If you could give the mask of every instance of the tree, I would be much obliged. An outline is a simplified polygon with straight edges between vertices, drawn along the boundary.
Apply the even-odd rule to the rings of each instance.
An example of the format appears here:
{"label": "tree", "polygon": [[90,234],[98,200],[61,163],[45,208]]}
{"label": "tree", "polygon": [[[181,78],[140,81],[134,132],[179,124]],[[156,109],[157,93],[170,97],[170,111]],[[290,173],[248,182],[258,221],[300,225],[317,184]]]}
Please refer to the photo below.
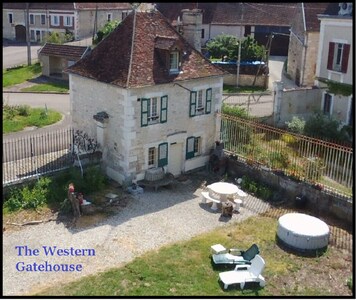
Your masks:
{"label": "tree", "polygon": [[43,40],[43,43],[49,42],[47,43],[61,44],[72,41],[74,40],[74,36],[73,33],[66,29],[66,33],[56,32],[51,32],[47,34]]}
{"label": "tree", "polygon": [[[207,49],[210,53],[212,57],[217,58],[221,57],[226,56],[231,60],[238,60],[238,49],[240,45],[240,41],[234,36],[230,35],[220,35],[215,38],[211,40],[207,43]],[[259,60],[266,61],[266,50],[264,46],[258,45],[256,40],[249,36],[241,42],[241,61],[252,61]]]}
{"label": "tree", "polygon": [[95,45],[99,43],[101,41],[115,29],[120,23],[121,22],[117,20],[113,20],[106,23],[102,29],[97,32],[93,40],[93,44]]}

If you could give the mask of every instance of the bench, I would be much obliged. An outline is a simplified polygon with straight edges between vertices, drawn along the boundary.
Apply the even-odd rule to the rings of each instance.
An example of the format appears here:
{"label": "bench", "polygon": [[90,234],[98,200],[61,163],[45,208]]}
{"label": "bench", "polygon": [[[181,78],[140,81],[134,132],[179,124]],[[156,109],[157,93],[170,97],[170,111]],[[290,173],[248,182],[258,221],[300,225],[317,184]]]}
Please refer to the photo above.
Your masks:
{"label": "bench", "polygon": [[212,210],[216,210],[218,209],[217,204],[221,203],[221,201],[217,199],[215,199],[211,197],[210,198],[209,192],[201,192],[201,193],[203,197],[203,203],[206,203],[206,200],[210,200],[213,204],[211,208]]}
{"label": "bench", "polygon": [[163,173],[163,176],[155,177],[159,179],[154,179],[152,180],[151,176],[147,176],[145,173],[145,179],[138,181],[137,184],[140,185],[151,187],[152,187],[157,191],[159,187],[170,185],[175,182],[175,179],[173,174],[169,173]]}

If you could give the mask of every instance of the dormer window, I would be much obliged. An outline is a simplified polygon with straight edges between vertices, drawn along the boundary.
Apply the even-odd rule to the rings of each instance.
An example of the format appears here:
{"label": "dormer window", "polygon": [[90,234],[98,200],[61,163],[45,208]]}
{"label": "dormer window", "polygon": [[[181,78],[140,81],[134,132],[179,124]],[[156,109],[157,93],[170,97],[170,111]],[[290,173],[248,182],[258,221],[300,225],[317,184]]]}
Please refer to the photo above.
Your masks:
{"label": "dormer window", "polygon": [[179,52],[177,51],[173,51],[171,52],[170,53],[170,73],[175,73],[179,72]]}

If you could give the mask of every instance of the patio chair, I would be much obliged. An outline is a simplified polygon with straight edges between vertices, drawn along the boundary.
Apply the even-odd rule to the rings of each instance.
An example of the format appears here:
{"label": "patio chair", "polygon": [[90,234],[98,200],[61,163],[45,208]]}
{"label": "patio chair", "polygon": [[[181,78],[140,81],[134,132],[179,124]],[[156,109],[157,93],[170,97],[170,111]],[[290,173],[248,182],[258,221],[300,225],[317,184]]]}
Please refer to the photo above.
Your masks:
{"label": "patio chair", "polygon": [[265,265],[265,261],[260,255],[256,255],[251,261],[251,265],[237,265],[234,270],[230,271],[224,272],[219,273],[219,279],[224,283],[224,289],[227,289],[229,285],[236,284],[240,284],[240,288],[243,289],[246,282],[258,282],[261,287],[265,287],[265,280],[262,275]]}
{"label": "patio chair", "polygon": [[[258,254],[259,254],[259,249],[257,245],[253,244],[250,248],[245,251],[243,251],[235,249],[230,249],[229,251],[230,253],[225,253],[213,254],[212,257],[214,263],[217,264],[251,264],[251,260]],[[231,254],[231,252],[236,252],[234,251],[238,251],[240,255],[235,255]]]}

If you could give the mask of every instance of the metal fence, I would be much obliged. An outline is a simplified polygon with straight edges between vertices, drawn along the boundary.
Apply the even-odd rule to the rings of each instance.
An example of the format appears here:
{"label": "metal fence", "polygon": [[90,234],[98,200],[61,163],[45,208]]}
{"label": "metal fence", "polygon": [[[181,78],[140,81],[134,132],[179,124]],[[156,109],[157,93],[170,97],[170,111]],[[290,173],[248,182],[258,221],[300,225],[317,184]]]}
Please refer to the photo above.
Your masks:
{"label": "metal fence", "polygon": [[224,114],[221,114],[221,139],[224,143],[224,149],[244,160],[249,164],[257,164],[266,169],[288,176],[298,181],[303,181],[323,187],[327,188],[331,191],[348,197],[352,197],[353,180],[353,149],[348,147],[301,135],[296,134],[259,123]]}
{"label": "metal fence", "polygon": [[71,144],[73,146],[74,130],[71,128],[51,132],[31,135],[21,138],[17,138],[9,140],[3,140],[3,186],[13,184],[33,177],[50,173],[70,167],[73,163],[74,157],[71,151]]}

